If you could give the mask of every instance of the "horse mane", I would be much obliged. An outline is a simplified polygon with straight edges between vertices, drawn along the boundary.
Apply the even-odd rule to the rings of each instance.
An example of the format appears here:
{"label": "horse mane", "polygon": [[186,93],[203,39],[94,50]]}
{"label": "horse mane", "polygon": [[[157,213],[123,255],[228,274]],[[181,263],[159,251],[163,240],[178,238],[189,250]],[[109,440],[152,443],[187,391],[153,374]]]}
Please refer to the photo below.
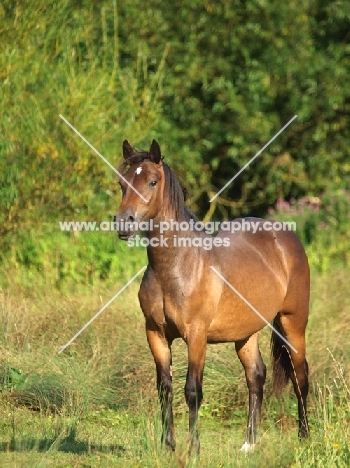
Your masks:
{"label": "horse mane", "polygon": [[184,201],[184,194],[183,190],[175,173],[167,164],[163,162],[163,166],[165,175],[165,187],[164,189],[168,196],[168,202],[174,211],[176,219],[179,219],[183,215],[186,221],[190,221],[192,218],[196,223],[199,219],[185,206]]}
{"label": "horse mane", "polygon": [[[190,221],[192,218],[196,223],[199,219],[191,212],[187,208],[184,203],[184,195],[183,190],[175,173],[163,160],[164,156],[163,155],[162,161],[165,177],[165,184],[164,191],[167,196],[170,209],[174,212],[175,218],[178,219],[184,216],[186,221]],[[120,173],[124,174],[128,166],[139,163],[145,160],[151,160],[150,152],[141,151],[139,152],[134,152],[134,154],[122,162],[118,169]]]}

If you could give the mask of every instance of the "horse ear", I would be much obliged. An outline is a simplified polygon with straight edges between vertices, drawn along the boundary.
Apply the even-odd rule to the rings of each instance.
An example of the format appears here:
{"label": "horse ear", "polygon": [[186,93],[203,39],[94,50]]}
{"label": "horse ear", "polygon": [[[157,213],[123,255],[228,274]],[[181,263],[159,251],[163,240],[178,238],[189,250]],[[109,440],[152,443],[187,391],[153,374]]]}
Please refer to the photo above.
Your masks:
{"label": "horse ear", "polygon": [[161,159],[161,151],[159,145],[155,139],[153,139],[150,149],[150,157],[151,161],[157,164],[159,164],[159,163]]}
{"label": "horse ear", "polygon": [[123,143],[122,147],[123,149],[123,155],[124,159],[127,159],[132,156],[134,151],[133,150],[131,146],[127,140],[124,140]]}

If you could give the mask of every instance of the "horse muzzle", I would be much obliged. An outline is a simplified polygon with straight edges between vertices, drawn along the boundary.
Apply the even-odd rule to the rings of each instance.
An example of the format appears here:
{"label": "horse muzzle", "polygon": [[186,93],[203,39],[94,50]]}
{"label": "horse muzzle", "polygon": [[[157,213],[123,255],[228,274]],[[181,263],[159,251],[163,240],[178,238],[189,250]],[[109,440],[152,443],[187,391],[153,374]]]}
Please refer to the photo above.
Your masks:
{"label": "horse muzzle", "polygon": [[120,239],[126,241],[134,237],[138,229],[137,228],[137,224],[133,217],[132,216],[124,217],[122,217],[117,215],[113,217],[114,228],[118,233],[119,240]]}

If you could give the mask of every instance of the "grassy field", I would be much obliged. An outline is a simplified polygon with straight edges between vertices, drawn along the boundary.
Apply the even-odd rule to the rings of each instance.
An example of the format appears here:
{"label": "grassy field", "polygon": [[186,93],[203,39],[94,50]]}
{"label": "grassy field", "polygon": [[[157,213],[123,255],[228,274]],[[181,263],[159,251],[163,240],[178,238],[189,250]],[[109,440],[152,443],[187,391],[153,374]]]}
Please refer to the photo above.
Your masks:
{"label": "grassy field", "polygon": [[[201,459],[187,457],[187,410],[183,396],[186,368],[186,348],[181,341],[174,343],[174,379],[177,449],[175,454],[164,454],[160,446],[160,422],[153,362],[145,339],[143,318],[137,300],[137,279],[61,356],[56,353],[115,293],[121,285],[116,284],[111,290],[99,285],[73,294],[49,287],[13,282],[1,290],[0,342],[2,387],[0,417],[0,467],[115,467],[134,466],[273,467],[348,467],[350,462],[349,440],[350,398],[349,336],[350,320],[348,294],[348,271],[339,269],[326,276],[313,275],[311,311],[308,332],[308,357],[311,375],[311,388],[309,400],[311,439],[302,445],[297,438],[296,401],[290,387],[278,398],[271,393],[271,374],[269,366],[259,443],[255,452],[246,456],[238,452],[244,438],[247,409],[247,391],[242,369],[231,344],[209,347],[204,379],[204,402],[200,416]],[[260,341],[265,362],[269,364],[269,330],[263,330]]]}

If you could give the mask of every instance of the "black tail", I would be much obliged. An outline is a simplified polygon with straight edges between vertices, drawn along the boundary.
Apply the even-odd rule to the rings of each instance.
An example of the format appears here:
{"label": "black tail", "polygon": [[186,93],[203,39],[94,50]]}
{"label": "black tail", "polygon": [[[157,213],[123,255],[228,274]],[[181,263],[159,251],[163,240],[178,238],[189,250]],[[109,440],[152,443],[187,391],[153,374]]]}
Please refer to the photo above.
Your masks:
{"label": "black tail", "polygon": [[[290,376],[293,371],[293,368],[289,352],[285,343],[274,331],[272,331],[271,342],[271,351],[273,370],[273,389],[276,394],[280,393],[287,383]],[[273,326],[282,336],[286,336],[280,322],[278,314],[273,321]]]}

